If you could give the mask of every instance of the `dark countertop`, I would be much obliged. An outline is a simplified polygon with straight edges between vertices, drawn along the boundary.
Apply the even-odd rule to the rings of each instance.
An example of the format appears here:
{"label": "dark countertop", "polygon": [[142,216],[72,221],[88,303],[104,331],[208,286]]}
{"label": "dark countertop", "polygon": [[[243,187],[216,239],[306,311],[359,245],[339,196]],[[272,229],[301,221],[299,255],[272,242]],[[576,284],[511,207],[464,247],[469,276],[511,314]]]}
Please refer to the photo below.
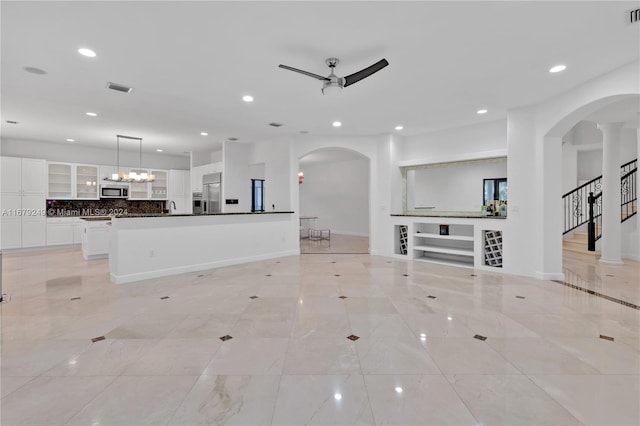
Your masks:
{"label": "dark countertop", "polygon": [[114,216],[119,219],[129,218],[139,218],[162,217],[180,217],[203,216],[213,216],[236,215],[256,215],[279,214],[293,214],[295,211],[267,211],[263,212],[234,212],[218,213],[196,214],[142,214],[120,215]]}
{"label": "dark countertop", "polygon": [[485,219],[507,219],[507,216],[481,216],[479,213],[478,215],[461,213],[460,215],[455,214],[448,214],[444,212],[440,213],[435,212],[433,213],[427,213],[423,214],[419,213],[399,214],[390,214],[390,216],[395,217],[426,217],[449,218],[462,218]]}
{"label": "dark countertop", "polygon": [[89,216],[87,217],[80,217],[80,219],[88,221],[109,221],[111,220],[111,216]]}

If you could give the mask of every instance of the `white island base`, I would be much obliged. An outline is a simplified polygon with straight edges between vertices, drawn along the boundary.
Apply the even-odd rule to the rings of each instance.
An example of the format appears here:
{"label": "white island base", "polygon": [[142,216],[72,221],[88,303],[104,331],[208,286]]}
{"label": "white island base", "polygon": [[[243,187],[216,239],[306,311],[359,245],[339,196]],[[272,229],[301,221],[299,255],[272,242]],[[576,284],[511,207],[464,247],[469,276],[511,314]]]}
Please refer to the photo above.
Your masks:
{"label": "white island base", "polygon": [[298,225],[292,212],[270,212],[262,213],[195,215],[178,215],[139,217],[117,217],[112,220],[109,249],[109,261],[111,281],[117,284],[243,263],[299,254]]}

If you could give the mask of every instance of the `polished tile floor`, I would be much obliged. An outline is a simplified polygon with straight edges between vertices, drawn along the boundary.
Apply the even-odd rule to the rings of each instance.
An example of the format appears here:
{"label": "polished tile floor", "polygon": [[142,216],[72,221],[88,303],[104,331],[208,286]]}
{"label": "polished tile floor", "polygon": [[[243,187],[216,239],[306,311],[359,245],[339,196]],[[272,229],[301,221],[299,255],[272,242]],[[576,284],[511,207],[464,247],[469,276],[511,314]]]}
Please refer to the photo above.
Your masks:
{"label": "polished tile floor", "polygon": [[[107,260],[83,261],[79,248],[8,254],[4,256],[4,290],[11,300],[2,304],[1,393],[1,425],[192,425],[203,424],[256,425],[351,424],[408,425],[559,425],[563,424],[640,425],[640,311],[554,282],[367,255],[302,255],[116,286],[109,282]],[[568,263],[573,274],[609,293],[637,296],[637,263],[613,270],[592,269],[575,259]],[[627,278],[611,281],[606,274]]]}
{"label": "polished tile floor", "polygon": [[306,254],[324,254],[328,253],[343,254],[365,254],[369,253],[369,241],[368,237],[344,235],[331,232],[330,239],[315,240],[307,238],[300,238],[300,252]]}

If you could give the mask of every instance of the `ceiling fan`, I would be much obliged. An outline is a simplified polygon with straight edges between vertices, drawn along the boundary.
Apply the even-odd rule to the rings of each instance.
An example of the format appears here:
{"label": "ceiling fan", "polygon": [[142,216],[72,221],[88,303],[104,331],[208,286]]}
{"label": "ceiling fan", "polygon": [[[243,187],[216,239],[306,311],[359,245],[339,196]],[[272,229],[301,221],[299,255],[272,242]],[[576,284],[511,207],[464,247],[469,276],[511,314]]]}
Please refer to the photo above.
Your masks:
{"label": "ceiling fan", "polygon": [[361,80],[370,76],[390,64],[385,58],[368,67],[345,77],[339,77],[334,74],[334,68],[338,65],[339,61],[337,58],[328,58],[325,62],[331,71],[329,75],[325,77],[320,75],[285,65],[280,64],[279,67],[288,70],[296,72],[323,81],[322,94],[328,94],[336,89],[340,91],[343,87],[347,87]]}

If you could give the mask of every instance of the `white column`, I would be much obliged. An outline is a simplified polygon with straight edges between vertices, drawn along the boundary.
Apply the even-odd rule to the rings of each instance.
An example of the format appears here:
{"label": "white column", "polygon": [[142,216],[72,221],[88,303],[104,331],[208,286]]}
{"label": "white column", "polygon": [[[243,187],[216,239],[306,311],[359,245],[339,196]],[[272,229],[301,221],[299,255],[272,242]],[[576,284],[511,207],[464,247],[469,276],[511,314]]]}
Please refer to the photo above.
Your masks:
{"label": "white column", "polygon": [[621,253],[621,217],[620,208],[621,200],[620,177],[620,134],[623,123],[597,124],[603,135],[603,164],[602,193],[602,224],[601,255],[600,262],[612,264],[622,264]]}

